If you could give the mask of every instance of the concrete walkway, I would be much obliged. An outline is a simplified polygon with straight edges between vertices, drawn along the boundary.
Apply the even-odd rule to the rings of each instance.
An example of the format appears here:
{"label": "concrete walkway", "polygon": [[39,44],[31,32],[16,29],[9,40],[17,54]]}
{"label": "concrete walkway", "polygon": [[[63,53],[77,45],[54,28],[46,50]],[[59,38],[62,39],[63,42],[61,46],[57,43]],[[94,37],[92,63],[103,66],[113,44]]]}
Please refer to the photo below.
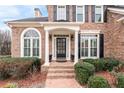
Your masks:
{"label": "concrete walkway", "polygon": [[49,67],[49,68],[46,81],[45,87],[48,88],[81,88],[81,87],[77,82],[75,79],[75,77],[73,63],[69,62],[52,62]]}

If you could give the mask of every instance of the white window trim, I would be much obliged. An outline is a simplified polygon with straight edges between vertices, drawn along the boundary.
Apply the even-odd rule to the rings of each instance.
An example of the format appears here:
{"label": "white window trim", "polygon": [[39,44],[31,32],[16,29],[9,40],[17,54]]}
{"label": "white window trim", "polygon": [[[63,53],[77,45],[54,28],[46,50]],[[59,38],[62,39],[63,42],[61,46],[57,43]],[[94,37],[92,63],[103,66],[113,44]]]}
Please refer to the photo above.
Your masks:
{"label": "white window trim", "polygon": [[[91,57],[90,54],[90,50],[88,51],[88,57],[82,57],[82,52],[81,54],[82,50],[82,45],[80,43],[80,50],[81,48],[80,55],[81,56],[80,59],[87,59],[88,58],[95,59],[99,58],[99,52],[100,54],[99,50],[100,52],[99,48],[100,50],[99,43],[99,34],[92,34],[88,33],[90,34],[80,34],[83,35],[97,35],[97,56],[95,57]],[[80,41],[82,44],[82,37],[80,37]],[[89,45],[89,48],[87,49],[90,49],[90,44],[87,45]],[[88,38],[88,43],[91,43],[89,41],[89,40]]]}
{"label": "white window trim", "polygon": [[[104,21],[104,7],[105,6],[101,5],[101,22],[96,22],[96,19],[95,21],[95,23],[103,23]],[[95,15],[95,19],[97,18],[96,17]],[[94,14],[96,15],[96,13]],[[95,7],[96,9],[96,6]],[[95,10],[95,12],[96,12],[96,11]]]}
{"label": "white window trim", "polygon": [[[42,58],[42,54],[41,56],[42,51],[41,48],[42,50],[41,45],[41,35],[39,31],[35,28],[27,28],[22,31],[20,41],[21,39],[20,48],[21,57],[25,57],[24,54],[24,35],[27,31],[32,30],[34,30],[38,33],[39,37],[39,58]],[[31,56],[29,57],[32,57],[32,49],[30,53],[31,53]],[[36,38],[37,38],[37,37],[36,36]],[[31,42],[32,42],[32,41],[31,40]],[[32,46],[32,45],[31,44],[31,46]]]}
{"label": "white window trim", "polygon": [[[58,6],[62,6],[60,5],[57,5],[57,20],[61,20],[59,19],[58,18],[58,12],[59,14],[58,10]],[[63,6],[65,6],[65,20],[67,20],[66,13],[66,5],[61,5]]]}
{"label": "white window trim", "polygon": [[77,6],[81,6],[79,5],[77,5],[76,8],[76,22],[83,22],[84,24],[85,20],[85,5],[81,5],[83,6],[83,21],[77,21]]}

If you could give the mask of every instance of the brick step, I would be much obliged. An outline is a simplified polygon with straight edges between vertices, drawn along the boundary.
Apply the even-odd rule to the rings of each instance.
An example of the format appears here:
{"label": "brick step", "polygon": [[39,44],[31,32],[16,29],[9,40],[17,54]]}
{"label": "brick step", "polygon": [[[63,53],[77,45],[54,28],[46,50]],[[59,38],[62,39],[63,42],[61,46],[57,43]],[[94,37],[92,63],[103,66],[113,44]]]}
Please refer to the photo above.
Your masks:
{"label": "brick step", "polygon": [[57,78],[55,77],[59,78],[63,77],[67,78],[70,77],[74,77],[76,75],[73,73],[56,73],[58,74],[54,73],[50,73],[46,76],[48,77],[52,77],[55,78],[53,77]]}
{"label": "brick step", "polygon": [[49,70],[49,73],[74,73],[74,70],[69,70],[65,69],[67,70]]}
{"label": "brick step", "polygon": [[50,66],[74,66],[74,64],[72,63],[67,63],[69,62],[64,63],[60,63],[56,62],[57,63],[51,63]]}
{"label": "brick step", "polygon": [[55,69],[74,69],[74,67],[72,66],[50,66],[49,69],[52,69],[50,68]]}
{"label": "brick step", "polygon": [[54,71],[63,72],[71,71],[74,72],[74,69],[49,69],[49,71],[53,71],[52,72]]}
{"label": "brick step", "polygon": [[74,79],[76,77],[74,75],[71,75],[67,76],[47,76],[47,79]]}

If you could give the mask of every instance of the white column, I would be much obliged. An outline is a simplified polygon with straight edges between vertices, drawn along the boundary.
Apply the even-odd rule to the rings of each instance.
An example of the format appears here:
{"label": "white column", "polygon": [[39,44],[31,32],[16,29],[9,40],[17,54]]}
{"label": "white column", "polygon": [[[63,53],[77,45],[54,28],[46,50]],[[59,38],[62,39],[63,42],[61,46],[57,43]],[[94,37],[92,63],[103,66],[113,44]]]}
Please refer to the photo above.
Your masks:
{"label": "white column", "polygon": [[78,62],[78,31],[75,31],[75,44],[74,42],[75,46],[74,52],[75,50],[74,55],[74,64]]}
{"label": "white column", "polygon": [[43,65],[49,65],[49,35],[48,31],[45,31],[45,64]]}

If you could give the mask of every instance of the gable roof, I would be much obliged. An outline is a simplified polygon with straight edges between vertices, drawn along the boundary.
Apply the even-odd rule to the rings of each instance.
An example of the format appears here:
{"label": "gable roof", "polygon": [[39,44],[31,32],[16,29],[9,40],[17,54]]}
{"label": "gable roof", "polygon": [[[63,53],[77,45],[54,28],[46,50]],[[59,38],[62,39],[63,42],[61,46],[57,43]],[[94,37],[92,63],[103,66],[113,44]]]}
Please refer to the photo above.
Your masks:
{"label": "gable roof", "polygon": [[5,23],[14,22],[47,22],[48,21],[48,17],[33,17],[31,18],[27,18],[16,20],[8,21]]}

